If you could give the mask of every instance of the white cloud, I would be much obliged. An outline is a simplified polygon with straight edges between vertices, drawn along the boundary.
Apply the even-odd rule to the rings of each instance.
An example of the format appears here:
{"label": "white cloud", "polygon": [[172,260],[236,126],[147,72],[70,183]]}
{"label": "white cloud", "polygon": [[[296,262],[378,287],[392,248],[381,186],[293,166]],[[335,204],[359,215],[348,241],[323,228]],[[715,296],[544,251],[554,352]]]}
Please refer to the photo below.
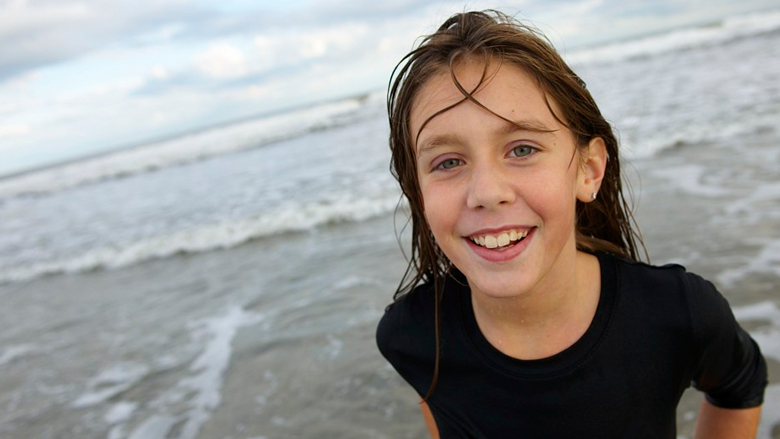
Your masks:
{"label": "white cloud", "polygon": [[586,0],[580,2],[569,5],[568,4],[566,8],[568,13],[573,14],[584,14],[589,13],[596,9],[604,4],[604,0]]}
{"label": "white cloud", "polygon": [[156,127],[164,124],[168,122],[169,122],[170,118],[165,114],[159,111],[155,112],[154,113],[151,121],[151,125]]}
{"label": "white cloud", "polygon": [[184,0],[136,0],[132,2],[118,2],[110,0],[69,0],[47,1],[12,0],[0,2],[0,80],[11,78],[31,69],[68,61],[102,49],[166,42],[184,30],[186,25],[208,17],[201,8]]}
{"label": "white cloud", "polygon": [[61,3],[51,2],[38,5],[32,5],[26,0],[12,0],[4,7],[0,7],[0,39],[19,33],[29,33],[37,29],[42,29],[52,26],[61,26],[68,23],[75,24],[87,22],[97,14],[84,3]]}
{"label": "white cloud", "polygon": [[217,79],[227,79],[240,77],[246,75],[247,71],[245,56],[241,50],[227,43],[224,43],[210,46],[206,51],[197,56],[196,62],[199,70],[208,76]]}
{"label": "white cloud", "polygon": [[27,125],[19,124],[12,125],[0,125],[0,138],[4,137],[19,136],[27,135],[31,132],[31,128]]}
{"label": "white cloud", "polygon": [[138,42],[150,44],[169,41],[183,32],[187,27],[181,23],[169,23],[171,24],[166,24],[161,27],[139,35],[135,38]]}
{"label": "white cloud", "polygon": [[156,79],[160,80],[164,80],[170,77],[168,71],[164,68],[160,66],[156,66],[152,68],[151,72],[151,76]]}
{"label": "white cloud", "polygon": [[265,69],[275,66],[288,65],[294,65],[303,61],[343,55],[363,43],[369,35],[370,28],[367,24],[361,23],[359,24],[344,24],[337,27],[310,29],[291,29],[283,30],[277,29],[255,36],[253,41],[261,58],[261,66]]}
{"label": "white cloud", "polygon": [[272,88],[267,85],[251,85],[247,90],[247,96],[253,99],[258,99],[267,97],[273,90]]}

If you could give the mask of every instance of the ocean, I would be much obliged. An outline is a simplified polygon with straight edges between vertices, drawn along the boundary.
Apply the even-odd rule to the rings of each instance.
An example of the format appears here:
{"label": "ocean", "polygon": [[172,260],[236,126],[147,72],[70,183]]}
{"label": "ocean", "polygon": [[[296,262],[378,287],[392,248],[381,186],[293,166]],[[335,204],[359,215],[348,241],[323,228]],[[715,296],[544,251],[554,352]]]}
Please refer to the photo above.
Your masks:
{"label": "ocean", "polygon": [[[200,131],[167,140],[0,179],[0,409],[0,438],[87,438],[130,439],[423,438],[426,434],[414,393],[375,350],[374,330],[404,271],[406,209],[390,171],[383,89],[374,93]],[[625,173],[634,193],[636,215],[653,264],[679,263],[713,281],[732,304],[737,317],[760,344],[769,364],[770,377],[759,438],[780,438],[780,11],[735,17],[700,27],[683,28],[639,39],[563,53],[584,80],[622,140]],[[686,392],[678,410],[678,437],[691,438],[700,394]]]}

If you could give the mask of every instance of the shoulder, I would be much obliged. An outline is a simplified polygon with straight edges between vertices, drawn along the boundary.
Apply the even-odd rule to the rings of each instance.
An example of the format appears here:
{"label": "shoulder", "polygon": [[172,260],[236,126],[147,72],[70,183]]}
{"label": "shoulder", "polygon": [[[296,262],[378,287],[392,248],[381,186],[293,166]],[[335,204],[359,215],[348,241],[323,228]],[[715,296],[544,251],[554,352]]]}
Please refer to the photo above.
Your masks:
{"label": "shoulder", "polygon": [[422,347],[429,348],[428,340],[434,340],[435,334],[435,304],[434,289],[432,284],[422,284],[387,307],[377,327],[376,340],[379,351],[394,365],[403,356],[416,355],[422,355]]}
{"label": "shoulder", "polygon": [[732,330],[736,323],[730,305],[726,299],[711,282],[694,273],[687,271],[684,266],[677,264],[657,266],[616,257],[610,256],[615,266],[622,300],[627,302],[641,305],[641,309],[652,310],[652,319],[657,320],[674,321],[685,326],[697,344],[701,344],[703,340],[712,339],[713,335]]}
{"label": "shoulder", "polygon": [[678,264],[668,264],[659,266],[639,261],[636,261],[614,255],[601,253],[599,257],[602,263],[606,262],[612,264],[617,275],[622,283],[628,283],[636,287],[659,288],[657,287],[671,288],[676,287],[681,288],[685,288],[685,278],[687,274],[686,268]]}
{"label": "shoulder", "polygon": [[423,284],[388,306],[378,325],[376,335],[376,342],[380,352],[394,368],[420,395],[424,395],[431,382],[435,359],[435,306],[434,287],[429,284]]}
{"label": "shoulder", "polygon": [[725,318],[730,318],[731,312],[728,303],[711,282],[694,273],[689,272],[683,265],[671,264],[657,266],[609,255],[599,258],[608,264],[612,264],[617,282],[620,299],[624,305],[633,304],[645,310],[652,310],[652,319],[674,320],[681,324],[706,332],[706,328],[719,323]]}
{"label": "shoulder", "polygon": [[673,346],[678,353],[674,355],[665,355],[665,359],[682,359],[685,376],[690,378],[696,388],[707,393],[708,401],[717,406],[727,408],[742,408],[760,405],[766,383],[766,366],[758,346],[738,324],[726,299],[711,282],[677,264],[672,264],[659,267],[610,256],[605,258],[606,264],[613,264],[620,288],[620,301],[624,310],[628,309],[632,324],[638,323],[652,332],[655,350]]}
{"label": "shoulder", "polygon": [[416,287],[410,292],[397,300],[386,308],[383,316],[380,321],[379,325],[378,332],[401,329],[411,329],[422,326],[426,326],[433,315],[435,308],[434,288],[432,284],[426,283]]}
{"label": "shoulder", "polygon": [[682,299],[688,300],[693,298],[707,301],[718,300],[722,297],[713,284],[709,281],[694,273],[689,272],[685,267],[679,264],[653,265],[644,262],[631,260],[612,255],[600,255],[600,261],[613,264],[616,274],[622,288],[628,286],[635,290],[650,292],[654,294],[675,295]]}
{"label": "shoulder", "polygon": [[[642,310],[654,310],[652,318],[680,318],[687,320],[684,310],[687,306],[686,294],[689,288],[687,278],[688,274],[683,266],[676,264],[671,264],[659,266],[607,254],[598,254],[602,267],[602,281],[604,285],[613,285],[622,308],[628,306],[633,309]],[[672,313],[664,315],[657,311],[667,311]]]}

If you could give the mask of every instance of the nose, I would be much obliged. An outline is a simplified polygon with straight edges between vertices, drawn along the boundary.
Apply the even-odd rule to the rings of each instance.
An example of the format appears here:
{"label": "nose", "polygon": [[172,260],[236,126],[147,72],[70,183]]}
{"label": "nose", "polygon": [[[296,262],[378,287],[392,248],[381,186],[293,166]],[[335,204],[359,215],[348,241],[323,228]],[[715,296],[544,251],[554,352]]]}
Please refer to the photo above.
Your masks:
{"label": "nose", "polygon": [[472,166],[469,183],[467,199],[466,203],[468,208],[475,209],[481,208],[490,209],[503,204],[510,204],[515,201],[516,195],[509,175],[499,164],[489,163],[481,163]]}

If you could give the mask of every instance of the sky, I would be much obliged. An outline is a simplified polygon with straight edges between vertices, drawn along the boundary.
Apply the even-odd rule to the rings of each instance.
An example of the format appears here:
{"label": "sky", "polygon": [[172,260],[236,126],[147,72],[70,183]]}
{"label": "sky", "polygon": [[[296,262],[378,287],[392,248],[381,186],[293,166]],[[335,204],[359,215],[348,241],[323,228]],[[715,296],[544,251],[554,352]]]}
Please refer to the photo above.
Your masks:
{"label": "sky", "polygon": [[659,32],[677,27],[711,22],[732,15],[774,8],[776,0],[605,0],[436,1],[386,0],[377,3],[363,0],[289,0],[283,1],[213,0],[0,0],[0,175],[7,175],[52,163],[132,145],[230,121],[383,89],[395,64],[409,51],[419,36],[432,32],[450,14],[464,10],[496,8],[530,22],[543,30],[561,51]]}

